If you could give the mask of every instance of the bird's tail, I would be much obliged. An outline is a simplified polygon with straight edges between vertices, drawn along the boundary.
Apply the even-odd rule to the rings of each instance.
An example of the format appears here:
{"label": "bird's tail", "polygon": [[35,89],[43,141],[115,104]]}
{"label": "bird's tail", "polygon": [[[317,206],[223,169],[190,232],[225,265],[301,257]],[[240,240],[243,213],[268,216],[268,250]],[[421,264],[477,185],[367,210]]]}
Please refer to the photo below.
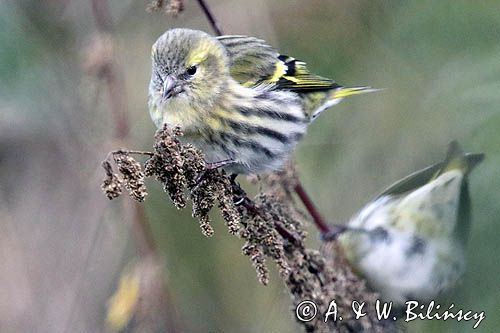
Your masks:
{"label": "bird's tail", "polygon": [[477,165],[484,159],[484,153],[464,153],[457,141],[452,141],[449,146],[446,158],[443,163],[443,166],[436,176],[437,176],[451,170],[460,170],[466,175]]}
{"label": "bird's tail", "polygon": [[361,94],[379,91],[383,89],[377,89],[367,86],[349,87],[345,87],[338,85],[326,96],[326,103],[324,100],[321,105],[315,109],[315,111],[311,115],[311,121],[315,119],[318,115],[328,108],[339,103],[341,101],[346,97]]}
{"label": "bird's tail", "polygon": [[341,87],[332,91],[330,98],[332,100],[340,99],[346,97],[354,95],[362,94],[367,93],[380,91],[383,89],[378,89],[367,86],[360,86],[356,87]]}

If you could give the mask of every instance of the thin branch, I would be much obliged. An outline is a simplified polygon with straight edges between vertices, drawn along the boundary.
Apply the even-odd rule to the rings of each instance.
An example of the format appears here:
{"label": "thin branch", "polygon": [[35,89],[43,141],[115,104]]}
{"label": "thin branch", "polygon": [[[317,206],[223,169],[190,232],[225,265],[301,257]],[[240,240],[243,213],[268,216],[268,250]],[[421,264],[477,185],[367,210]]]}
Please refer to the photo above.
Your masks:
{"label": "thin branch", "polygon": [[330,232],[331,228],[325,221],[313,202],[301,184],[297,179],[294,189],[300,199],[311,216],[315,224],[322,234],[326,234]]}
{"label": "thin branch", "polygon": [[216,20],[207,4],[206,5],[205,0],[197,0],[204,13],[213,29],[218,36],[224,35],[223,34],[222,30]]}

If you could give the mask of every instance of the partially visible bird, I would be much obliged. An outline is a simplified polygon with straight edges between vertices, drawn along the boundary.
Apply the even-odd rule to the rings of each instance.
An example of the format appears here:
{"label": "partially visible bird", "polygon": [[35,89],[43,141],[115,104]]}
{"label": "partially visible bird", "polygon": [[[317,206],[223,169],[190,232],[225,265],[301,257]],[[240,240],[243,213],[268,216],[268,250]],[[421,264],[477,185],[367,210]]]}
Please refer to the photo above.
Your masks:
{"label": "partially visible bird", "polygon": [[347,258],[355,270],[365,277],[369,284],[387,300],[402,306],[408,300],[428,301],[455,286],[464,272],[465,266],[464,250],[469,233],[471,204],[469,195],[468,176],[472,169],[483,160],[484,154],[463,153],[457,142],[452,142],[450,146],[445,160],[409,175],[388,188],[363,208],[348,224],[347,230],[338,237]]}
{"label": "partially visible bird", "polygon": [[184,139],[202,150],[208,163],[224,164],[227,171],[234,173],[258,173],[263,171],[279,169],[305,132],[308,124],[327,108],[339,102],[345,97],[376,90],[369,87],[343,87],[332,80],[311,73],[302,61],[280,54],[263,40],[245,36],[229,36],[213,37],[203,32],[187,29],[172,29],[164,33],[152,46],[152,74],[149,86],[149,108],[152,119],[158,128],[166,124],[180,126],[184,133]]}

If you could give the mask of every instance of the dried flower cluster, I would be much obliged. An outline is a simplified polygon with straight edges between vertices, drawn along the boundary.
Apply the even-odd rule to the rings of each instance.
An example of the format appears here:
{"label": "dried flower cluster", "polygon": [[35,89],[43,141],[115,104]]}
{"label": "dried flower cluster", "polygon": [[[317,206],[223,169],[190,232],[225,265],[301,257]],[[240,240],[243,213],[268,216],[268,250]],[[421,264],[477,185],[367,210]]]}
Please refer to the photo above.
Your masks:
{"label": "dried flower cluster", "polygon": [[184,190],[187,185],[186,173],[192,172],[197,173],[204,170],[205,166],[201,155],[192,155],[190,163],[186,163],[190,170],[186,170],[184,160],[185,150],[177,138],[182,134],[178,128],[171,129],[166,127],[164,131],[158,131],[155,137],[154,154],[145,164],[145,173],[148,177],[155,176],[158,181],[163,185],[165,192],[169,195],[175,206],[179,209],[184,208],[186,204]]}
{"label": "dried flower cluster", "polygon": [[146,188],[144,182],[145,177],[140,164],[125,151],[117,151],[112,154],[115,163],[121,175],[121,177],[114,173],[111,164],[108,160],[103,161],[102,165],[106,172],[106,176],[101,186],[107,197],[111,199],[118,197],[122,192],[122,187],[124,187],[134,199],[140,202],[144,201],[147,194]]}
{"label": "dried flower cluster", "polygon": [[144,173],[141,166],[139,162],[138,162],[126,152],[123,152],[118,154],[114,154],[114,160],[117,166],[119,171],[123,177],[123,182],[125,189],[127,189],[131,197],[133,197],[136,201],[140,202],[144,201],[147,194],[146,188],[144,183],[145,177]]}
{"label": "dried flower cluster", "polygon": [[[277,265],[281,277],[285,282],[291,296],[294,307],[302,301],[307,299],[315,302],[319,309],[327,309],[331,300],[335,299],[339,307],[339,312],[346,314],[343,321],[330,321],[325,324],[320,316],[309,322],[302,323],[308,333],[333,329],[346,332],[363,330],[377,332],[392,326],[374,320],[375,316],[366,316],[357,321],[347,314],[352,314],[350,307],[352,300],[373,302],[377,295],[368,290],[362,280],[352,273],[339,251],[329,248],[321,252],[307,248],[304,242],[307,234],[305,230],[305,214],[298,208],[291,192],[297,180],[295,171],[291,164],[282,171],[264,176],[261,180],[261,192],[252,201],[241,188],[222,171],[208,167],[201,152],[191,145],[182,143],[180,129],[165,127],[156,132],[154,152],[118,151],[111,153],[120,175],[114,173],[109,158],[102,163],[107,175],[101,187],[108,198],[112,199],[120,195],[123,186],[127,189],[133,199],[143,201],[146,194],[144,183],[144,177],[156,177],[177,208],[185,208],[187,199],[192,202],[194,217],[198,219],[204,235],[211,236],[214,231],[210,223],[209,213],[216,204],[231,234],[237,235],[245,241],[241,252],[249,257],[257,273],[258,280],[265,285],[269,283],[269,271],[266,265],[266,259],[271,259]],[[142,173],[140,164],[131,157],[133,153],[149,156]]]}
{"label": "dried flower cluster", "polygon": [[101,163],[106,172],[106,176],[102,183],[101,187],[105,194],[110,200],[115,198],[121,195],[122,191],[123,182],[116,173],[113,173],[112,168],[110,162],[106,160]]}
{"label": "dried flower cluster", "polygon": [[172,17],[177,17],[184,9],[184,1],[182,0],[153,0],[147,5],[147,10],[151,12],[156,11],[160,11],[164,6],[165,13],[174,16]]}
{"label": "dried flower cluster", "polygon": [[275,220],[273,215],[268,210],[268,206],[272,203],[272,199],[265,194],[261,194],[256,198],[255,203],[246,198],[244,204],[240,206],[240,212],[242,215],[242,223],[243,227],[239,236],[246,241],[242,249],[244,254],[250,257],[252,263],[256,269],[258,278],[262,284],[267,285],[269,281],[269,272],[265,264],[265,257],[267,256],[274,260],[278,267],[282,277],[288,276],[289,272],[289,267],[284,257],[284,251],[285,243],[289,241],[284,239],[275,226],[279,224],[285,232],[286,226],[279,220]]}
{"label": "dried flower cluster", "polygon": [[[111,153],[121,175],[121,178],[113,172],[110,161],[106,160],[103,164],[106,174],[102,187],[108,198],[113,199],[120,195],[122,186],[126,188],[135,200],[142,201],[147,193],[144,184],[144,177],[155,177],[163,186],[164,190],[169,196],[176,207],[180,209],[185,208],[187,198],[191,199],[193,206],[193,216],[199,220],[202,231],[205,236],[212,236],[214,231],[210,223],[209,213],[216,203],[231,234],[238,234],[240,226],[240,215],[233,202],[232,186],[230,181],[223,171],[212,169],[207,169],[202,153],[190,144],[182,144],[179,139],[183,136],[179,128],[170,128],[166,126],[162,129],[157,131],[155,138],[154,152],[143,152],[119,150]],[[145,163],[143,172],[140,164],[131,157],[132,153],[151,156]]]}

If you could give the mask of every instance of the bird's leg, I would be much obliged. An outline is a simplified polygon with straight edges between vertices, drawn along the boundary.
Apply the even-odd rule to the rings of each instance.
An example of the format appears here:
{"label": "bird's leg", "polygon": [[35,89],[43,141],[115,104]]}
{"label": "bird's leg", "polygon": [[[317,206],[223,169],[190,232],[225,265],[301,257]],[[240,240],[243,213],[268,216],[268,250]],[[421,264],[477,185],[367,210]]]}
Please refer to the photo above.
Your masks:
{"label": "bird's leg", "polygon": [[340,235],[346,232],[351,232],[368,233],[369,235],[373,231],[362,228],[358,228],[352,227],[346,225],[334,224],[330,224],[329,226],[330,230],[328,232],[320,234],[320,239],[323,241],[327,242],[336,240]]}
{"label": "bird's leg", "polygon": [[212,170],[221,168],[227,165],[235,163],[236,162],[232,159],[228,159],[219,161],[215,162],[206,162],[206,169],[208,170]]}
{"label": "bird's leg", "polygon": [[232,187],[233,195],[233,201],[236,206],[240,205],[244,202],[246,194],[245,193],[241,187],[236,181],[238,174],[233,173],[229,176]]}
{"label": "bird's leg", "polygon": [[225,159],[227,160],[223,160],[215,162],[205,162],[205,169],[199,173],[196,177],[195,181],[195,185],[192,190],[196,190],[199,186],[202,181],[206,178],[207,172],[218,169],[230,164],[234,163],[236,162],[232,159]]}
{"label": "bird's leg", "polygon": [[336,240],[339,236],[348,230],[348,227],[343,225],[331,225],[329,228],[330,230],[321,234],[320,237],[321,240],[327,242]]}
{"label": "bird's leg", "polygon": [[326,223],[324,219],[307,193],[303,187],[299,180],[297,180],[294,187],[294,190],[304,205],[306,209],[311,216],[315,225],[319,229],[320,233],[320,238],[324,241],[331,241],[337,238],[341,234],[347,231],[358,230],[345,225],[335,224],[330,224]]}

